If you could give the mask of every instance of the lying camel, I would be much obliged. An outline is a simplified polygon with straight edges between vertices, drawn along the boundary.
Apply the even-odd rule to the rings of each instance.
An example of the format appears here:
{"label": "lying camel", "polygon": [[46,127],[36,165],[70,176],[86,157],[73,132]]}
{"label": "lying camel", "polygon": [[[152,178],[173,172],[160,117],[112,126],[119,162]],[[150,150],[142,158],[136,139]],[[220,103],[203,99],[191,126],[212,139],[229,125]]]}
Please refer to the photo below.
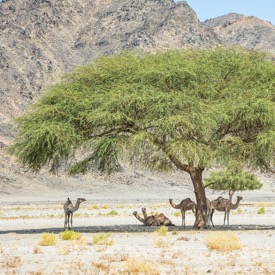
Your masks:
{"label": "lying camel", "polygon": [[137,211],[134,211],[133,214],[139,221],[143,223],[143,225],[148,226],[160,226],[160,224],[157,219],[153,216],[150,216],[145,219],[146,218],[141,218],[137,213]]}
{"label": "lying camel", "polygon": [[[160,223],[160,225],[170,226],[174,226],[176,225],[172,224],[171,220],[162,213],[154,215],[155,219]],[[148,216],[146,212],[146,208],[142,208],[143,215],[145,219],[149,217]]]}

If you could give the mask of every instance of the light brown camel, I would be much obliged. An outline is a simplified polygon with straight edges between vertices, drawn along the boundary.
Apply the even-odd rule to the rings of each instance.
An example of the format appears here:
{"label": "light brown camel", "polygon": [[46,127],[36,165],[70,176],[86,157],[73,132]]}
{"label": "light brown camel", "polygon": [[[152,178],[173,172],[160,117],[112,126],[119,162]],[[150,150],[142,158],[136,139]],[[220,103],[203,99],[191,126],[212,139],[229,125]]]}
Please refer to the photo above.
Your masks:
{"label": "light brown camel", "polygon": [[[168,217],[167,217],[162,213],[154,215],[155,219],[159,222],[160,225],[171,226],[175,226]],[[146,208],[142,208],[141,210],[142,210],[144,218],[147,219],[148,217],[146,210]]]}
{"label": "light brown camel", "polygon": [[153,216],[149,216],[145,219],[146,218],[141,218],[137,213],[137,211],[134,211],[133,214],[139,221],[143,223],[143,225],[148,226],[159,226],[160,224],[157,219]]}
{"label": "light brown camel", "polygon": [[215,210],[222,212],[225,212],[224,217],[224,225],[225,227],[225,222],[227,219],[227,223],[229,227],[229,216],[230,210],[233,210],[238,208],[240,202],[243,198],[241,196],[237,196],[237,200],[235,204],[233,204],[231,200],[232,197],[230,197],[230,199],[226,199],[222,197],[219,197],[215,200],[211,201],[210,209],[211,207],[210,220],[211,222],[213,227],[215,227],[213,223],[213,215]]}
{"label": "light brown camel", "polygon": [[185,212],[189,210],[192,210],[193,213],[196,214],[196,203],[189,198],[187,198],[183,200],[178,204],[176,205],[171,198],[169,201],[172,207],[176,209],[180,209],[182,217],[182,226],[186,227],[185,226]]}
{"label": "light brown camel", "polygon": [[74,207],[70,199],[68,198],[64,204],[63,209],[64,209],[65,217],[64,225],[64,229],[68,228],[69,230],[73,228],[73,223],[72,221],[73,217],[73,213],[79,209],[80,203],[81,203],[87,200],[83,198],[78,198]]}

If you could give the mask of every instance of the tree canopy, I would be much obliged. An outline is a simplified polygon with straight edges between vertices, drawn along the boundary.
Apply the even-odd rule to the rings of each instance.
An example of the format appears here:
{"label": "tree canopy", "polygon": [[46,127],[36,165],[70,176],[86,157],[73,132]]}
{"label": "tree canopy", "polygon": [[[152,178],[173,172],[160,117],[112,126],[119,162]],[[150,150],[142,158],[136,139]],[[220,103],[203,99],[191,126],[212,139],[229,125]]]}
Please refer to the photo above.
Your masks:
{"label": "tree canopy", "polygon": [[[11,151],[18,156],[22,163],[31,169],[37,171],[45,166],[50,166],[52,171],[58,168],[70,159],[68,172],[73,173],[83,173],[91,169],[110,172],[119,169],[121,159],[141,163],[151,168],[162,169],[175,168],[189,173],[194,187],[198,208],[197,215],[205,213],[206,202],[202,176],[205,167],[224,166],[233,161],[245,166],[269,170],[274,164],[275,130],[275,70],[274,61],[265,54],[238,48],[224,48],[218,47],[214,49],[170,50],[165,52],[147,53],[138,52],[134,53],[126,52],[113,56],[104,56],[89,64],[77,67],[63,77],[60,82],[47,88],[41,99],[32,105],[27,113],[18,119],[18,134]],[[197,228],[203,225],[198,218]]]}
{"label": "tree canopy", "polygon": [[49,163],[53,170],[59,167],[64,160],[70,157],[78,150],[85,152],[85,157],[71,167],[70,172],[86,172],[92,165],[101,170],[113,170],[119,168],[119,157],[125,156],[125,149],[129,152],[134,152],[131,159],[156,168],[166,167],[170,164],[177,166],[191,165],[197,167],[205,167],[223,163],[233,158],[267,170],[274,159],[275,121],[274,103],[275,75],[274,62],[268,60],[264,54],[240,49],[231,49],[217,48],[212,50],[189,50],[160,52],[153,54],[140,53],[132,54],[127,52],[116,56],[102,57],[92,63],[77,68],[64,76],[61,82],[48,88],[40,100],[31,106],[30,111],[17,120],[19,133],[11,149],[25,165],[34,170],[38,170]]}
{"label": "tree canopy", "polygon": [[209,187],[210,189],[217,190],[221,190],[234,191],[232,192],[239,191],[254,190],[259,189],[262,187],[262,183],[259,181],[255,175],[246,171],[238,169],[229,169],[231,168],[223,170],[217,171],[212,171],[209,176],[204,180],[206,187]]}

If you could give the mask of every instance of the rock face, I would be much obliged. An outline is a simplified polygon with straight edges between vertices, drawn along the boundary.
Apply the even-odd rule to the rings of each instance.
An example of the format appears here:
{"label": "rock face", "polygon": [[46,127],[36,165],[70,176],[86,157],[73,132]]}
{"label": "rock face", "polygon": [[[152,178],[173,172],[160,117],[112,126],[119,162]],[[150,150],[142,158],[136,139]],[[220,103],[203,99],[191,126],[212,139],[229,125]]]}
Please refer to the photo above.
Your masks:
{"label": "rock face", "polygon": [[212,19],[206,20],[203,24],[208,27],[212,29],[219,37],[223,45],[237,45],[245,47],[249,49],[261,50],[275,54],[275,27],[270,22],[262,20],[256,17],[252,16],[246,16],[238,14],[227,14],[229,15],[222,16]]}
{"label": "rock face", "polygon": [[[26,110],[27,106],[41,94],[46,85],[59,80],[61,74],[69,70],[74,66],[83,64],[101,55],[106,55],[137,48],[147,51],[154,51],[158,49],[190,47],[211,47],[222,44],[237,44],[253,49],[262,49],[275,53],[275,27],[270,24],[255,17],[249,17],[237,14],[231,14],[208,20],[201,23],[194,12],[185,1],[176,3],[172,0],[29,0],[5,0],[0,3],[0,72],[1,76],[0,95],[0,170],[3,178],[12,180],[12,174],[15,170],[23,177],[14,163],[4,152],[4,148],[11,143],[15,135],[14,118]],[[3,182],[0,177],[0,187]],[[14,178],[15,182],[19,181]]]}
{"label": "rock face", "polygon": [[82,64],[91,60],[102,54],[112,54],[124,50],[139,48],[147,51],[166,48],[179,48],[184,46],[207,47],[215,45],[219,43],[217,36],[210,30],[202,25],[191,8],[184,2],[175,4],[172,0],[157,1],[153,0],[20,0],[14,1],[9,0],[0,3],[1,37],[0,54],[0,72],[1,76],[0,97],[1,110],[0,115],[0,136],[5,144],[8,137],[12,137],[15,131],[11,130],[13,118],[25,110],[28,104],[36,98],[47,84],[58,79],[61,72],[65,72],[73,66]]}

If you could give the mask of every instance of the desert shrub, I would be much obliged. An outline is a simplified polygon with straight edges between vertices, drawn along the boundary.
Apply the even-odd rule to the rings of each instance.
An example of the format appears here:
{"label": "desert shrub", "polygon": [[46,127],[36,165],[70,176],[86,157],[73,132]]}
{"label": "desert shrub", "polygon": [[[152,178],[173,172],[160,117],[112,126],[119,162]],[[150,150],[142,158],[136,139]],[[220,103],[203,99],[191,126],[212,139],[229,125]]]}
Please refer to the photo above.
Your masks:
{"label": "desert shrub", "polygon": [[179,212],[180,211],[174,213],[175,218],[176,217],[178,217],[182,214]]}
{"label": "desert shrub", "polygon": [[118,212],[114,210],[112,210],[105,215],[110,216],[118,215]]}
{"label": "desert shrub", "polygon": [[265,207],[262,207],[258,209],[257,213],[260,214],[265,214]]}
{"label": "desert shrub", "polygon": [[231,232],[214,232],[216,233],[212,233],[208,234],[205,240],[206,246],[209,248],[207,249],[213,250],[226,251],[237,250],[241,249],[241,243],[239,238],[235,233]]}
{"label": "desert shrub", "polygon": [[99,206],[97,205],[92,205],[88,207],[88,210],[95,210],[93,209],[99,210]]}
{"label": "desert shrub", "polygon": [[126,263],[126,270],[127,274],[131,274],[135,275],[142,274],[159,275],[160,273],[153,263],[146,261],[142,259],[128,259]]}
{"label": "desert shrub", "polygon": [[57,238],[55,234],[53,233],[42,233],[41,238],[38,244],[41,246],[52,246],[56,244],[57,240]]}
{"label": "desert shrub", "polygon": [[162,236],[166,236],[168,231],[168,227],[164,226],[162,226],[155,231],[155,232],[159,234],[158,235]]}
{"label": "desert shrub", "polygon": [[80,240],[82,238],[82,234],[80,232],[70,231],[72,230],[67,230],[65,231],[60,233],[60,238],[63,240]]}
{"label": "desert shrub", "polygon": [[109,245],[109,246],[113,244],[115,242],[109,237],[111,237],[111,233],[98,233],[93,236],[93,244],[102,245]]}
{"label": "desert shrub", "polygon": [[241,214],[243,212],[241,208],[238,208],[237,210],[237,214]]}

